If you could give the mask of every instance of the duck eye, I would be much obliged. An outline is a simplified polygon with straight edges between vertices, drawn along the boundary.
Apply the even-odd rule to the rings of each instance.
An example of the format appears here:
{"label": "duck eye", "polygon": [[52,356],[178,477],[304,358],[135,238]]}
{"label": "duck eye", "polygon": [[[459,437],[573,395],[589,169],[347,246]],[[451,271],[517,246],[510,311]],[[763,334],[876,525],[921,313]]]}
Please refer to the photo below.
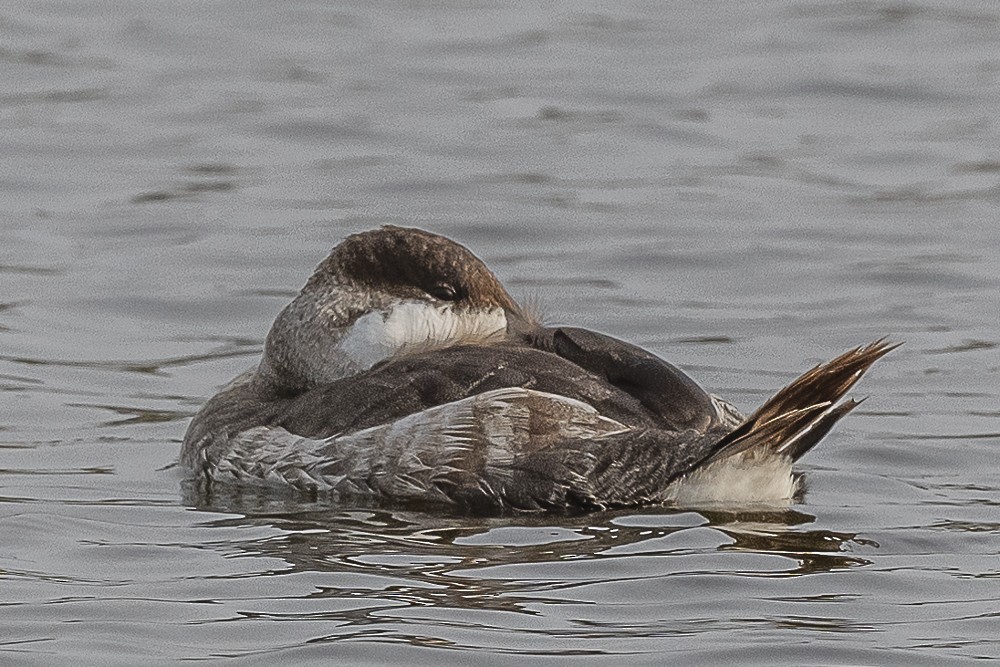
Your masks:
{"label": "duck eye", "polygon": [[427,290],[428,293],[435,298],[442,301],[455,301],[459,299],[458,291],[452,285],[445,283],[438,283]]}

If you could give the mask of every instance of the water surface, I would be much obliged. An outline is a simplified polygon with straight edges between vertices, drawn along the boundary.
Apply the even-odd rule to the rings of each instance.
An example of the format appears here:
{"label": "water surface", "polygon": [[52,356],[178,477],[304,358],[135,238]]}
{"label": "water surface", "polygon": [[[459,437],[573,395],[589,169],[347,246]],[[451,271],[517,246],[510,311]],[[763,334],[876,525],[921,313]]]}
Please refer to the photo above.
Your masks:
{"label": "water surface", "polygon": [[[1000,419],[997,314],[1000,310],[1000,139],[995,112],[1000,106],[1000,9],[990,2],[547,3],[267,3],[54,1],[9,3],[0,12],[0,530],[0,663],[135,665],[238,658],[240,663],[509,663],[570,657],[592,663],[937,665],[1000,657]],[[785,513],[692,512],[664,508],[585,515],[481,519],[434,513],[319,506],[291,499],[191,496],[173,467],[188,418],[213,391],[254,362],[271,320],[340,237],[385,223],[423,226],[465,242],[490,264],[516,295],[540,303],[550,322],[587,326],[636,342],[666,357],[747,410],[808,366],[886,334],[907,344],[880,363],[858,390],[872,397],[802,462],[808,492]]]}

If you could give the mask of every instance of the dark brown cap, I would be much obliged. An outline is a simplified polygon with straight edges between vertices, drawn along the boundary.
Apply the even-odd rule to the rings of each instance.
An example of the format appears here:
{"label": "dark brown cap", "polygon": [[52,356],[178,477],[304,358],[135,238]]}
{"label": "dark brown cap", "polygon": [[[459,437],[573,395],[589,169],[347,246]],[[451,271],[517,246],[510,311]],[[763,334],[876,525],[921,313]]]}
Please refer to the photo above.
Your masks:
{"label": "dark brown cap", "polygon": [[480,259],[463,246],[442,236],[419,229],[385,226],[378,229],[355,234],[345,238],[317,268],[307,285],[321,284],[329,281],[380,290],[403,297],[428,296],[474,308],[503,308],[509,311],[519,310],[518,306],[499,281]]}

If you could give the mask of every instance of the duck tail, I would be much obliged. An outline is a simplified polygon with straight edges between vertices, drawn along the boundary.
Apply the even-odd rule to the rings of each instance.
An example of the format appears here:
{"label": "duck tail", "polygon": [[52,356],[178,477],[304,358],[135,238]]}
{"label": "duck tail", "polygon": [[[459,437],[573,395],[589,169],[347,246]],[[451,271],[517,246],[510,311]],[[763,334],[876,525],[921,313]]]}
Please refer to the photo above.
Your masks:
{"label": "duck tail", "polygon": [[706,462],[718,461],[743,453],[752,455],[781,456],[793,461],[798,459],[818,443],[830,430],[837,421],[852,410],[865,399],[840,401],[876,361],[903,343],[888,343],[884,338],[851,350],[826,363],[816,366],[779,391],[733,431],[722,438],[714,447]]}

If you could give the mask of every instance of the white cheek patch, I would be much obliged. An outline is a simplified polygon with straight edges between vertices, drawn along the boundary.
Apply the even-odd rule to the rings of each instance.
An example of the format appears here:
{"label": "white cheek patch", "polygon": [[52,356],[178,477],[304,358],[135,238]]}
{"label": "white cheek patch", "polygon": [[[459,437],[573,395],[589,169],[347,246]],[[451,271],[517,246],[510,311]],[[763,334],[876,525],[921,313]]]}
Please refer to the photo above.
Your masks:
{"label": "white cheek patch", "polygon": [[452,306],[436,306],[422,301],[407,301],[397,304],[387,311],[375,311],[358,318],[338,344],[340,351],[360,369],[366,369],[400,351],[422,350],[468,342],[485,342],[498,339],[507,329],[506,313],[500,308],[484,311],[455,311]]}

